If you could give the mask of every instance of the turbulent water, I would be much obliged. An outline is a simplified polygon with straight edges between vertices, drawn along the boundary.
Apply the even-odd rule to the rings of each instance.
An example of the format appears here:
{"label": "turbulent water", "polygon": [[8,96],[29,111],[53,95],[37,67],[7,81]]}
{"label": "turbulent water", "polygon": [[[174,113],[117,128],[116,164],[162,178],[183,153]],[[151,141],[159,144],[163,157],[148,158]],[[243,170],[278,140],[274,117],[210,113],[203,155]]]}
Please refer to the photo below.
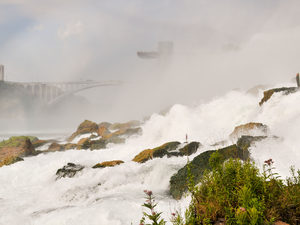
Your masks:
{"label": "turbulent water", "polygon": [[[156,196],[159,210],[163,211],[163,217],[168,221],[171,213],[177,210],[183,211],[189,201],[188,197],[177,202],[168,196],[169,179],[176,171],[185,165],[187,161],[187,157],[155,159],[142,164],[132,162],[133,157],[142,150],[158,146],[168,141],[185,141],[185,135],[188,134],[189,141],[200,141],[203,145],[190,159],[202,152],[212,149],[211,145],[219,141],[226,140],[229,145],[235,142],[229,136],[235,126],[249,122],[260,122],[269,126],[270,130],[269,136],[275,136],[279,138],[268,138],[251,147],[251,155],[259,167],[263,166],[263,161],[270,158],[274,160],[276,169],[284,179],[289,173],[289,167],[293,165],[300,168],[300,92],[286,96],[277,93],[265,104],[261,108],[258,104],[262,93],[258,96],[236,91],[232,91],[207,103],[192,107],[181,105],[174,105],[166,115],[155,114],[142,125],[143,135],[127,139],[126,144],[112,145],[106,150],[86,151],[71,150],[63,152],[56,152],[25,158],[24,161],[0,168],[0,224],[45,225],[76,225],[106,225],[137,224],[142,215],[142,210],[141,206],[144,201],[144,189],[152,190]],[[69,162],[77,163],[87,166],[73,178],[64,178],[56,181],[55,172]],[[95,169],[91,168],[94,164],[109,160],[122,160],[126,162],[113,168]]]}

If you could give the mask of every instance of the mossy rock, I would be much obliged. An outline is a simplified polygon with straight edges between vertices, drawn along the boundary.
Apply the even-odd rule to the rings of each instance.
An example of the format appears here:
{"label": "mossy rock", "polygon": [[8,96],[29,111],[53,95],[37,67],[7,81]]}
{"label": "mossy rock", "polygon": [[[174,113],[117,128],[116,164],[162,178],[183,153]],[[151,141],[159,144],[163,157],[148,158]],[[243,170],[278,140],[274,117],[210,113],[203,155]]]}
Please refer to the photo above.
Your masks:
{"label": "mossy rock", "polygon": [[15,137],[11,137],[10,139],[1,142],[0,153],[0,165],[8,165],[18,161],[20,161],[21,157],[32,155],[32,156],[37,154],[30,140],[34,140],[36,138],[30,138],[26,136],[19,136]]}
{"label": "mossy rock", "polygon": [[[232,145],[218,150],[211,150],[204,152],[197,156],[191,161],[189,165],[191,174],[192,174],[194,182],[197,184],[200,180],[205,170],[211,170],[209,163],[209,159],[211,155],[215,152],[219,152],[222,158],[221,160],[224,161],[230,158],[238,158],[242,160],[246,160],[249,159],[249,155],[248,146],[247,149],[245,144],[240,146],[236,145]],[[170,182],[170,193],[174,199],[180,199],[185,191],[187,191],[188,167],[187,165],[182,168],[175,174],[171,177]],[[246,138],[245,141],[246,143]]]}
{"label": "mossy rock", "polygon": [[143,163],[153,158],[161,158],[167,155],[168,153],[169,152],[176,149],[180,144],[180,142],[168,142],[158,147],[151,149],[147,149],[141,152],[137,155],[136,155],[132,161],[140,163]]}
{"label": "mossy rock", "polygon": [[289,94],[294,93],[299,89],[296,87],[283,87],[281,88],[277,88],[268,90],[264,92],[264,95],[259,104],[260,106],[262,105],[270,99],[274,93],[281,92],[283,92],[284,95],[288,95]]}
{"label": "mossy rock", "polygon": [[179,149],[179,152],[182,154],[180,155],[189,156],[197,152],[198,149],[201,144],[200,142],[193,142],[189,143],[183,147],[184,148]]}
{"label": "mossy rock", "polygon": [[70,142],[76,137],[79,135],[90,133],[95,133],[93,132],[97,133],[98,131],[98,125],[94,122],[87,120],[86,120],[80,124],[77,129],[76,132],[73,133],[68,139],[69,143]]}
{"label": "mossy rock", "polygon": [[114,160],[112,161],[107,161],[100,163],[97,164],[92,167],[93,168],[102,168],[109,167],[113,167],[117,165],[119,165],[125,162],[121,160]]}
{"label": "mossy rock", "polygon": [[17,162],[22,161],[24,161],[24,159],[19,157],[13,156],[9,157],[8,157],[1,161],[0,159],[0,167],[4,166],[5,165],[10,165]]}
{"label": "mossy rock", "polygon": [[5,147],[19,147],[24,144],[25,141],[28,140],[32,143],[33,142],[38,140],[38,138],[33,136],[14,136],[12,137],[11,137],[7,140],[5,140],[1,142],[0,143],[0,148]]}

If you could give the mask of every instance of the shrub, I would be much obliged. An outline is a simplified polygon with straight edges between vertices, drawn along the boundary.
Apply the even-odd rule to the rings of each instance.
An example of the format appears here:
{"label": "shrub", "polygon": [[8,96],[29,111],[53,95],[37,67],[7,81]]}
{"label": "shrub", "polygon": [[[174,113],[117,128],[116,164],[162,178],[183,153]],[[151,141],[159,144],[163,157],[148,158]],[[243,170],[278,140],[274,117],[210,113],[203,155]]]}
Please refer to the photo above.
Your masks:
{"label": "shrub", "polygon": [[[291,166],[291,177],[283,180],[274,172],[273,159],[266,160],[263,169],[262,174],[252,161],[248,161],[244,162],[238,159],[230,159],[224,162],[219,152],[213,152],[209,159],[211,170],[204,173],[199,184],[195,185],[193,176],[191,172],[191,165],[187,164],[188,189],[192,196],[192,200],[184,216],[177,212],[172,214],[171,221],[174,225],[188,225],[221,224],[220,222],[224,222],[227,224],[237,224],[242,225],[249,224],[253,225],[268,224],[272,224],[276,221],[280,220],[290,224],[299,224],[300,220],[300,170],[297,171]],[[146,217],[153,221],[152,225],[158,224],[157,219],[154,215],[160,216],[161,213],[145,214],[141,223],[142,225]],[[147,204],[142,205],[153,211],[156,205],[152,201],[152,192],[148,195]],[[165,224],[164,220],[161,224]]]}

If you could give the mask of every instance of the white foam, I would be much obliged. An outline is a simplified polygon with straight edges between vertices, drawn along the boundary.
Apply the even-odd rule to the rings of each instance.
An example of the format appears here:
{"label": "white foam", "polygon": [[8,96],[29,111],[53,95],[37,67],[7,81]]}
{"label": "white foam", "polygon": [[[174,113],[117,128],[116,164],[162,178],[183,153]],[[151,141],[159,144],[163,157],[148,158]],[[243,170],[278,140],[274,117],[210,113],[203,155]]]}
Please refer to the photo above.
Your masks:
{"label": "white foam", "polygon": [[[270,135],[278,135],[279,139],[270,138],[262,141],[251,147],[251,155],[261,167],[264,160],[271,158],[275,161],[274,165],[279,173],[284,177],[288,175],[289,165],[300,167],[300,140],[299,136],[300,120],[300,93],[284,96],[280,94],[276,94],[266,103],[261,108],[258,104],[261,98],[239,92],[233,91],[208,103],[193,107],[178,105],[173,106],[165,116],[154,114],[142,127],[144,134],[127,139],[125,144],[109,145],[109,149],[92,151],[74,150],[44,154],[33,157],[27,157],[24,161],[0,168],[0,224],[48,225],[67,224],[89,224],[137,224],[142,215],[142,204],[144,200],[144,189],[152,190],[157,198],[158,210],[164,211],[163,217],[169,220],[170,213],[181,207],[182,212],[188,204],[188,198],[178,201],[171,199],[168,194],[169,179],[176,171],[185,165],[187,161],[187,157],[155,159],[143,164],[135,163],[131,161],[136,154],[145,149],[158,146],[168,141],[185,141],[185,135],[188,134],[189,141],[200,141],[204,146],[197,151],[190,159],[201,152],[211,149],[209,145],[224,140],[230,143],[229,134],[233,131],[235,126],[249,122],[262,122],[270,127]],[[78,163],[87,167],[73,178],[66,178],[55,181],[55,171],[69,162]],[[110,160],[122,160],[126,162],[113,168],[95,169],[91,168],[94,164]],[[74,142],[79,141],[80,136]]]}

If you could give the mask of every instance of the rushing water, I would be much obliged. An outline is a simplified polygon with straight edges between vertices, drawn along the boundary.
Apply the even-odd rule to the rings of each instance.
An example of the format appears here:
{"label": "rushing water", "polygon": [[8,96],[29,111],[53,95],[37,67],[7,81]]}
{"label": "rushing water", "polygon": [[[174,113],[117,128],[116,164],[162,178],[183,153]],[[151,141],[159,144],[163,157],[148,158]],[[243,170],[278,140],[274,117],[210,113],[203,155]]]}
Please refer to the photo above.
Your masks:
{"label": "rushing water", "polygon": [[[188,197],[177,202],[168,196],[169,179],[176,171],[185,165],[187,161],[187,157],[155,159],[142,164],[132,162],[133,157],[144,149],[155,147],[169,141],[184,141],[186,133],[191,141],[199,141],[204,145],[196,153],[188,158],[191,159],[198,154],[207,150],[213,149],[210,145],[225,139],[229,145],[235,141],[228,137],[233,130],[235,126],[249,122],[262,122],[270,127],[270,136],[275,136],[279,138],[268,138],[251,147],[251,155],[260,168],[266,159],[272,158],[275,162],[274,166],[282,177],[289,175],[289,165],[295,165],[298,169],[300,165],[300,92],[287,96],[276,94],[265,104],[261,107],[257,104],[262,96],[255,96],[236,91],[232,91],[207,103],[194,107],[189,107],[175,104],[165,116],[155,114],[142,126],[143,135],[127,139],[126,144],[110,145],[106,150],[85,151],[71,150],[63,152],[56,152],[25,158],[24,161],[0,168],[0,224],[19,225],[42,225],[76,225],[110,225],[137,224],[142,215],[142,210],[141,206],[144,200],[144,189],[152,190],[157,198],[158,208],[164,212],[163,217],[169,219],[171,212],[178,210],[184,211],[184,207],[188,205]],[[69,162],[81,164],[87,167],[73,178],[65,178],[55,181],[55,171]],[[91,168],[94,164],[109,160],[122,160],[126,162],[113,168],[95,169]],[[61,140],[66,136],[62,135]]]}

